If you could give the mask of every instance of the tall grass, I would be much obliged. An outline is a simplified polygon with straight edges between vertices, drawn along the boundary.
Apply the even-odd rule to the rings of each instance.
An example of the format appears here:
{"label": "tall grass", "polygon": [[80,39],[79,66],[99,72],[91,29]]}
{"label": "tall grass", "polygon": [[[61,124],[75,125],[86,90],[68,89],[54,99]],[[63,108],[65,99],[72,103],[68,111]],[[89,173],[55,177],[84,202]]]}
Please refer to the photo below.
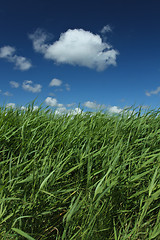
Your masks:
{"label": "tall grass", "polygon": [[92,115],[87,114],[65,115],[59,117],[53,113],[40,108],[34,111],[32,105],[26,110],[7,108],[0,108],[0,239],[4,240],[11,239],[18,240],[25,239],[48,240],[55,239],[70,240],[74,239],[85,240],[101,240],[108,239],[112,240],[139,239],[160,239],[160,121],[159,110],[148,110],[145,114],[141,115],[141,107],[137,112],[128,110],[128,113],[124,112],[120,115],[111,115],[107,112],[103,113],[99,111]]}

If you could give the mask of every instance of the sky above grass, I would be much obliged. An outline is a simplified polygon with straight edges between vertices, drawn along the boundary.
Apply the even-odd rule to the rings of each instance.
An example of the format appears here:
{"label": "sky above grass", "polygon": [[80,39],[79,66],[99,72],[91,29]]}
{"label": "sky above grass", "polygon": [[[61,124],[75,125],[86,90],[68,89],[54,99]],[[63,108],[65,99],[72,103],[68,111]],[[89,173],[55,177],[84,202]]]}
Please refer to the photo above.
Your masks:
{"label": "sky above grass", "polygon": [[25,1],[15,0],[0,0],[0,105],[7,104],[11,106],[25,106],[36,98],[36,106],[43,104],[57,110],[57,112],[61,112],[71,109],[78,112],[81,108],[85,111],[95,111],[96,108],[107,109],[111,112],[120,112],[121,110],[134,104],[137,106],[142,105],[144,109],[149,106],[152,108],[158,108],[160,101],[160,50],[159,46],[160,42],[160,1],[156,0],[100,0],[96,1],[86,0],[29,0]]}

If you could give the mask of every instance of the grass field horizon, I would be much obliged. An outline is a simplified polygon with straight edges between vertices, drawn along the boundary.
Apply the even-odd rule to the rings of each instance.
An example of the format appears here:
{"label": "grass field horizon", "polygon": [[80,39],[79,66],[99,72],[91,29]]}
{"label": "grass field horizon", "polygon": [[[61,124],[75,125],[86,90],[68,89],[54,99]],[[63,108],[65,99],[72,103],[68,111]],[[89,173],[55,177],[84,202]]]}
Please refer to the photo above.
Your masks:
{"label": "grass field horizon", "polygon": [[78,114],[68,114],[58,115],[49,109],[40,107],[34,110],[34,101],[25,109],[0,107],[0,240],[21,240],[25,239],[34,240],[70,240],[74,239],[81,240],[102,240],[106,239],[115,240],[133,240],[160,239],[160,114],[160,109],[148,109],[142,115],[142,108],[137,108],[133,106],[118,114],[104,113],[100,111],[92,112],[82,112]]}

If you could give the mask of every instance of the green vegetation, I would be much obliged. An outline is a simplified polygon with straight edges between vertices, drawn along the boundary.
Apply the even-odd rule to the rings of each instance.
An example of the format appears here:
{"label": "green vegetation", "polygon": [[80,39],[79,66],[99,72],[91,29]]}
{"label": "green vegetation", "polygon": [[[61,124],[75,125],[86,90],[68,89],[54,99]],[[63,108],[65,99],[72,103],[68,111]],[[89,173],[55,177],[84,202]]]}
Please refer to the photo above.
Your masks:
{"label": "green vegetation", "polygon": [[123,240],[160,239],[160,119],[159,110],[147,110],[143,115],[141,107],[137,112],[133,108],[132,113],[128,110],[119,115],[111,115],[107,112],[98,111],[91,116],[87,112],[83,114],[58,116],[53,112],[43,108],[33,111],[33,104],[26,110],[7,108],[0,108],[0,240],[19,240],[23,239],[48,240],[54,239],[61,240]]}

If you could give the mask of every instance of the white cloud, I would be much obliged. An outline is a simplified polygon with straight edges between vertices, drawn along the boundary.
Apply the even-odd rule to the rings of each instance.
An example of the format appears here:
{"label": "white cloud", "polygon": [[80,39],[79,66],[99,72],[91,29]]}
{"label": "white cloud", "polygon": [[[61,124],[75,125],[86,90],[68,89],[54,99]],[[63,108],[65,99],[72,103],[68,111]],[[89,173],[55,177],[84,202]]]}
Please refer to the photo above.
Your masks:
{"label": "white cloud", "polygon": [[12,88],[18,88],[19,87],[19,83],[14,81],[10,81],[10,84]]}
{"label": "white cloud", "polygon": [[49,85],[49,86],[53,87],[51,86],[60,86],[62,83],[62,81],[58,79],[54,78],[54,80],[53,78]]}
{"label": "white cloud", "polygon": [[160,91],[160,87],[157,87],[157,89],[153,91],[149,92],[147,91],[144,93],[148,96],[150,96],[154,94],[155,95],[159,93]]}
{"label": "white cloud", "polygon": [[107,43],[102,41],[101,37],[88,31],[81,29],[76,29],[72,30],[70,29],[61,34],[59,40],[50,45],[45,43],[47,38],[47,34],[38,30],[33,34],[29,36],[33,42],[33,46],[36,51],[42,53],[46,59],[50,59],[59,64],[67,64],[74,65],[83,66],[101,71],[105,69],[110,65],[116,65],[116,58],[119,52],[115,50]]}
{"label": "white cloud", "polygon": [[22,56],[17,56],[15,53],[16,51],[14,47],[9,46],[5,46],[1,48],[0,49],[0,58],[4,58],[5,59],[9,62],[15,63],[14,64],[16,69],[18,69],[22,71],[24,71],[30,69],[32,66],[31,62],[24,57]]}
{"label": "white cloud", "polygon": [[88,101],[83,104],[83,105],[88,108],[94,109],[101,108],[99,107],[105,108],[105,107],[104,103],[103,105],[97,104],[94,102]]}
{"label": "white cloud", "polygon": [[6,106],[6,108],[15,108],[16,107],[15,103],[8,103]]}
{"label": "white cloud", "polygon": [[109,112],[114,113],[120,113],[124,110],[120,108],[117,107],[117,106],[113,106],[108,108]]}
{"label": "white cloud", "polygon": [[83,111],[79,108],[75,108],[75,109],[70,111],[70,114],[76,115],[77,114],[81,114],[82,112]]}
{"label": "white cloud", "polygon": [[12,58],[12,60],[13,58],[12,63],[13,61],[17,69],[24,71],[30,69],[32,66],[31,62],[24,57],[20,56],[16,56],[16,55]]}
{"label": "white cloud", "polygon": [[45,103],[49,106],[56,107],[63,107],[63,104],[60,104],[58,103],[56,98],[48,97],[45,99]]}
{"label": "white cloud", "polygon": [[[21,105],[21,110],[28,110],[28,107],[22,106]],[[33,106],[33,111],[37,110],[38,109],[40,108],[37,106]]]}
{"label": "white cloud", "polygon": [[60,107],[62,108],[57,108],[55,112],[55,114],[62,115],[63,114],[67,114],[67,116],[72,115],[81,114],[82,113],[83,114],[82,110],[80,108],[76,108],[71,110],[68,110],[64,107]]}
{"label": "white cloud", "polygon": [[40,84],[36,84],[32,86],[32,83],[34,82],[27,80],[23,82],[22,88],[27,91],[33,92],[34,93],[41,92],[41,90],[42,86]]}
{"label": "white cloud", "polygon": [[14,47],[9,46],[5,46],[1,48],[0,49],[0,58],[8,58],[12,57],[15,52],[16,51]]}
{"label": "white cloud", "polygon": [[62,115],[60,114],[65,114],[67,110],[65,107],[60,107],[62,108],[58,108],[55,110],[55,114]]}
{"label": "white cloud", "polygon": [[102,34],[104,34],[108,32],[112,32],[112,30],[110,26],[111,25],[107,25],[103,27],[101,31]]}

